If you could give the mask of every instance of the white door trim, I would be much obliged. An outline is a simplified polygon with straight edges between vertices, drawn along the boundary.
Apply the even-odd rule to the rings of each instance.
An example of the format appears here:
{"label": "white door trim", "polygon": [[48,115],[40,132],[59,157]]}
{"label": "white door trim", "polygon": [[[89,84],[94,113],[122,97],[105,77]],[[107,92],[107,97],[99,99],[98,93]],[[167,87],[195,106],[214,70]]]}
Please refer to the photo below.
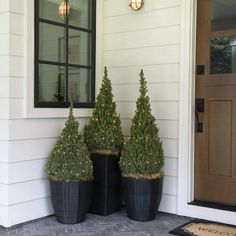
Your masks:
{"label": "white door trim", "polygon": [[227,211],[209,208],[190,205],[187,203],[194,200],[194,123],[195,85],[195,73],[196,39],[196,22],[197,0],[181,0],[181,36],[180,69],[180,82],[179,113],[179,163],[178,170],[179,174],[178,181],[178,214],[192,217],[199,218],[232,224],[235,224],[236,212]]}

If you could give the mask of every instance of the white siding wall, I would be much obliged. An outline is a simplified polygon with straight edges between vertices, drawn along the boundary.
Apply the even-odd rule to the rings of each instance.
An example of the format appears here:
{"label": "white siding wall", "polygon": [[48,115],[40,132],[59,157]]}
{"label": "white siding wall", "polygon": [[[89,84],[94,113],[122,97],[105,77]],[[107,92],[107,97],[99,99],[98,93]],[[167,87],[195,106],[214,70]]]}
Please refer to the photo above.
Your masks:
{"label": "white siding wall", "polygon": [[163,142],[165,155],[164,180],[164,193],[159,210],[172,213],[177,213],[177,186],[178,144],[178,117],[179,97],[178,93],[179,87],[179,69],[180,25],[180,0],[153,0],[145,1],[144,7],[141,11],[135,12],[128,8],[128,0],[104,0],[104,15],[103,64],[107,66],[110,78],[113,85],[113,91],[115,98],[118,103],[118,109],[121,115],[124,135],[128,137],[132,118],[134,114],[135,106],[135,102],[138,96],[139,82],[139,71],[143,69],[147,80],[153,115],[157,118],[157,122],[160,129],[160,136]]}
{"label": "white siding wall", "polygon": [[8,167],[7,163],[8,159],[8,149],[9,127],[8,115],[9,113],[9,104],[11,99],[11,95],[9,89],[13,78],[10,77],[9,70],[9,54],[10,50],[9,45],[9,33],[10,25],[9,18],[10,15],[9,10],[9,5],[8,1],[0,0],[0,108],[1,106],[0,113],[0,154],[1,152],[0,159],[0,224],[7,224],[8,212],[7,208],[8,200]]}
{"label": "white siding wall", "polygon": [[[146,0],[144,9],[138,12],[134,12],[129,9],[127,0],[104,0],[103,37],[103,65],[108,66],[110,77],[112,81],[114,94],[118,104],[118,109],[121,114],[123,129],[125,136],[129,136],[129,130],[135,107],[135,102],[138,95],[138,75],[142,67],[144,71],[148,84],[153,113],[156,117],[160,128],[160,135],[163,141],[165,152],[165,166],[164,193],[161,205],[161,211],[177,213],[177,184],[178,142],[178,102],[179,60],[180,0]],[[12,0],[0,0],[0,108],[0,150],[1,154],[0,165],[0,225],[9,226],[41,217],[49,215],[53,213],[49,197],[48,182],[44,170],[46,159],[60,131],[64,125],[65,120],[61,118],[37,119],[24,118],[26,95],[24,90],[27,80],[24,68],[27,37],[25,33],[25,23],[24,1]],[[83,118],[79,120],[82,128],[87,118]]]}
{"label": "white siding wall", "polygon": [[[24,1],[8,0],[10,1],[0,0],[0,63],[1,67],[0,74],[0,148],[1,155],[0,164],[0,224],[7,227],[27,221],[53,214],[53,211],[50,200],[48,181],[45,174],[45,163],[51,149],[60,131],[64,125],[65,119],[61,118],[55,119],[25,119],[24,114],[26,106],[25,102],[26,94],[24,90],[27,80],[24,68],[27,37],[24,30],[25,24]],[[81,129],[87,118],[79,119]]]}

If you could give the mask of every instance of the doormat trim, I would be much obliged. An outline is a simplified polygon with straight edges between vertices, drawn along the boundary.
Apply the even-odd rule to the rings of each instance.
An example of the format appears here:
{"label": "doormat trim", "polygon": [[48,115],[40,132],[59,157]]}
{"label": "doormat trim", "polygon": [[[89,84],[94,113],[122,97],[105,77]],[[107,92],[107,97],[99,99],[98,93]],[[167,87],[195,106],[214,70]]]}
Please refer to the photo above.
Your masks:
{"label": "doormat trim", "polygon": [[[199,223],[206,224],[212,224],[221,226],[232,227],[236,229],[236,227],[235,225],[225,224],[217,222],[209,221],[205,220],[195,219],[196,220],[192,220],[176,228],[175,229],[170,231],[169,233],[174,235],[187,236],[203,236],[206,234],[194,234],[190,232],[186,232],[184,229],[187,225],[196,224],[201,224]],[[217,233],[211,234],[216,236],[218,235],[223,236],[221,235],[228,236],[236,236],[236,233],[224,233],[224,231],[222,235],[222,233],[216,234]]]}

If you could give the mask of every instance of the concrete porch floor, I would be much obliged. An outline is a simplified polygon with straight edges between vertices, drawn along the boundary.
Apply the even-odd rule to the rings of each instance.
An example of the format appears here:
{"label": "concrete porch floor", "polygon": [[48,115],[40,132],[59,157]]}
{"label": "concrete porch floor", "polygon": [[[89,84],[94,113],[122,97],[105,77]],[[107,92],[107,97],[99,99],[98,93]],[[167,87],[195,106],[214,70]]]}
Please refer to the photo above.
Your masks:
{"label": "concrete porch floor", "polygon": [[154,221],[146,222],[136,222],[131,220],[127,218],[125,210],[122,210],[121,212],[110,215],[105,217],[91,214],[87,214],[87,220],[82,223],[74,225],[67,225],[61,224],[56,221],[54,216],[50,217],[43,218],[35,221],[23,224],[17,226],[9,229],[0,228],[0,236],[68,236],[66,235],[75,236],[141,236],[167,236],[169,231],[190,220],[189,218],[163,213],[159,213]]}

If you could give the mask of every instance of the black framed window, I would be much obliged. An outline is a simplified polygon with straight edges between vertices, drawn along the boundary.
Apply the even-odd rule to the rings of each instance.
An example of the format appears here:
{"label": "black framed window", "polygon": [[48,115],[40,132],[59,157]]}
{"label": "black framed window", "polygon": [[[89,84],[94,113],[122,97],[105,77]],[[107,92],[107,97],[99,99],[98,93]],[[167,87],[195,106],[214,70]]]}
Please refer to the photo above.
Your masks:
{"label": "black framed window", "polygon": [[94,106],[95,94],[95,67],[96,11],[96,0],[35,0],[35,90],[34,103],[35,107],[50,107],[59,108],[68,107],[72,99],[74,107],[89,108]]}

